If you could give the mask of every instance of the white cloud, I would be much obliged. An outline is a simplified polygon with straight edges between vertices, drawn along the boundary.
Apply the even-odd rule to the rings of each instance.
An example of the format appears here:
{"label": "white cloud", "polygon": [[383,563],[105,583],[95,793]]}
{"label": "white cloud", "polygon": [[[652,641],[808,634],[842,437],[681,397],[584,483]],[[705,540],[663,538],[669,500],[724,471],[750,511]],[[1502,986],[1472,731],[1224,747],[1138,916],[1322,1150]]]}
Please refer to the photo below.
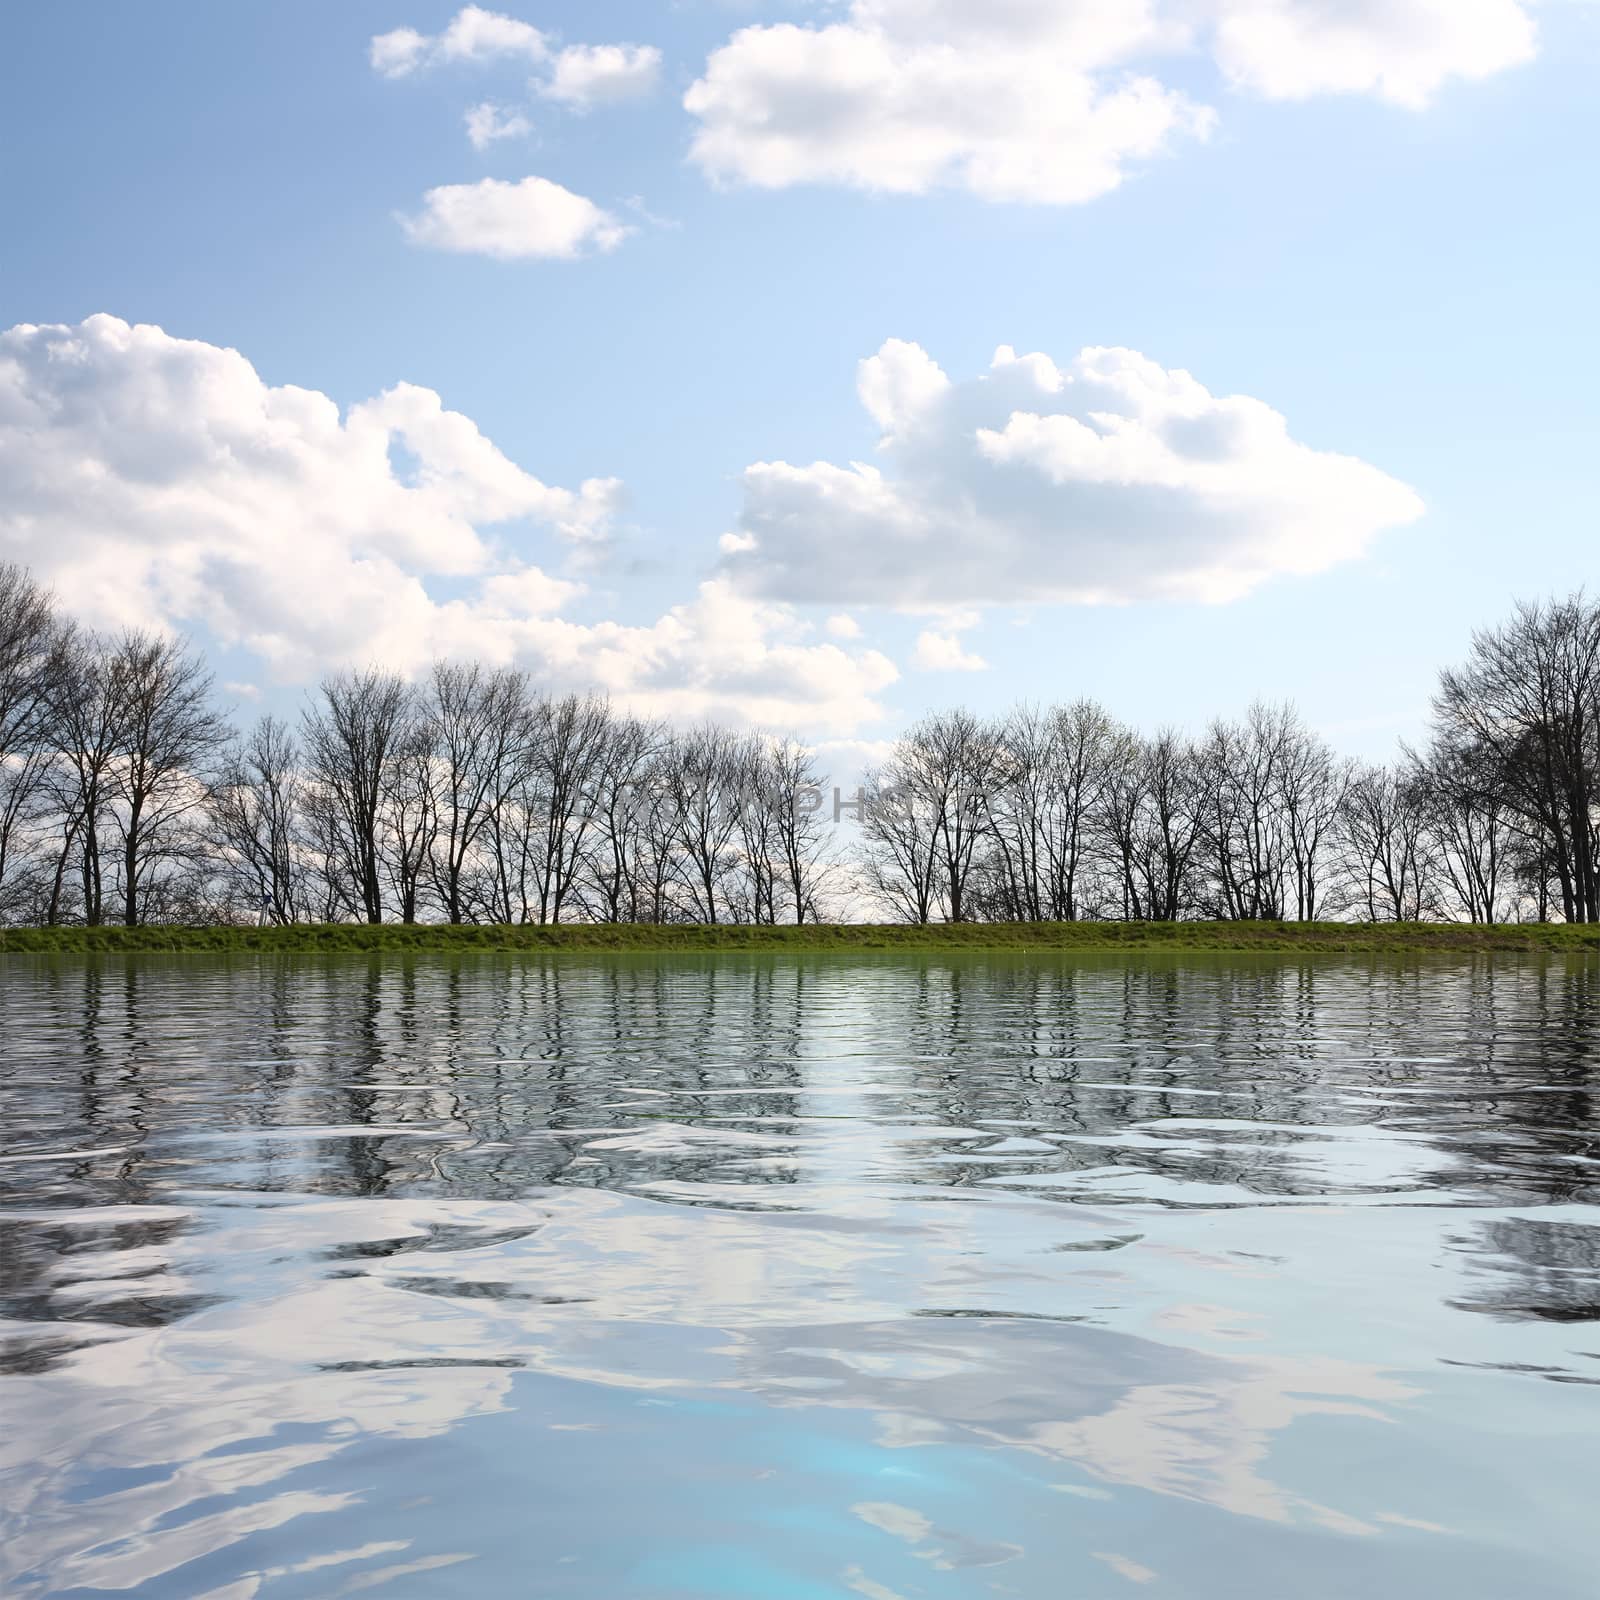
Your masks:
{"label": "white cloud", "polygon": [[826,627],[828,633],[834,637],[844,639],[852,639],[860,637],[862,631],[859,622],[853,617],[844,613],[838,613],[827,618]]}
{"label": "white cloud", "polygon": [[898,419],[924,411],[941,398],[950,387],[949,379],[935,361],[917,344],[889,338],[876,355],[861,362],[858,369],[858,395],[865,409],[884,429],[893,431]]}
{"label": "white cloud", "polygon": [[1538,32],[1527,5],[1516,0],[1310,0],[1221,0],[1214,47],[1219,64],[1234,83],[1275,99],[1303,99],[1326,93],[1366,93],[1412,109],[1424,106],[1449,79],[1480,79],[1534,58]]}
{"label": "white cloud", "polygon": [[595,478],[572,490],[547,485],[506,458],[467,416],[447,410],[434,392],[405,383],[345,412],[316,390],[267,386],[240,353],[98,315],[75,327],[19,325],[0,334],[0,559],[22,562],[56,590],[67,609],[94,625],[205,628],[217,643],[250,652],[277,682],[307,682],[332,666],[376,662],[413,673],[439,653],[526,664],[549,686],[605,688],[621,703],[680,717],[715,715],[848,734],[882,714],[876,697],[898,674],[882,654],[813,641],[807,625],[785,605],[749,599],[717,580],[646,626],[571,621],[559,613],[580,598],[580,586],[520,559],[508,544],[516,524],[533,524],[578,549],[604,535],[621,501],[616,479]]}
{"label": "white cloud", "polygon": [[1105,77],[1101,72],[1163,34],[1143,0],[1006,0],[1000,4],[955,0],[856,0],[846,21],[815,29],[783,24],[745,28],[711,56],[684,103],[699,124],[690,154],[713,178],[775,188],[806,182],[830,182],[874,190],[916,194],[948,185],[989,199],[1063,203],[1085,202],[1118,186],[1130,162],[1158,155],[1176,138],[1205,136],[1211,115],[1147,76]]}
{"label": "white cloud", "polygon": [[843,19],[815,27],[783,23],[745,27],[711,55],[683,102],[697,123],[691,156],[713,179],[771,188],[822,182],[903,194],[958,187],[990,200],[1062,204],[1085,202],[1118,186],[1133,166],[1210,131],[1215,115],[1160,80],[1166,61],[1207,49],[1234,88],[1284,100],[1328,93],[1362,93],[1418,108],[1449,80],[1481,78],[1531,58],[1536,41],[1529,0],[852,0]]}
{"label": "white cloud", "polygon": [[1283,416],[1256,398],[1213,395],[1185,371],[1169,371],[1131,350],[1089,348],[1062,368],[1045,355],[1020,356],[1002,346],[984,377],[952,385],[919,347],[892,340],[859,369],[861,399],[886,434],[879,447],[891,471],[868,464],[759,462],[744,472],[741,526],[755,546],[725,555],[723,568],[748,593],[791,601],[945,609],[943,632],[957,632],[960,607],[1035,602],[1109,603],[1138,600],[1231,601],[1276,576],[1316,573],[1362,554],[1379,532],[1414,521],[1424,508],[1414,491],[1358,458],[1316,450],[1293,439]]}
{"label": "white cloud", "polygon": [[431,189],[424,196],[421,214],[400,219],[413,243],[454,252],[482,254],[503,260],[530,259],[569,259],[614,249],[633,230],[592,201],[546,178],[529,176],[516,183],[495,179]]}
{"label": "white cloud", "polygon": [[382,76],[392,78],[406,76],[417,68],[429,52],[430,40],[415,30],[407,27],[374,37],[370,42],[369,57],[372,67]]}
{"label": "white cloud", "polygon": [[464,118],[469,140],[476,150],[484,150],[494,143],[505,139],[525,137],[532,132],[532,124],[523,113],[507,110],[491,102],[483,102],[468,109]]}
{"label": "white cloud", "polygon": [[719,548],[725,553],[732,554],[749,551],[756,548],[756,542],[753,537],[745,533],[730,531],[720,535]]}
{"label": "white cloud", "polygon": [[475,6],[467,6],[438,35],[428,36],[406,26],[372,38],[368,55],[375,72],[394,80],[442,63],[459,62],[481,65],[509,59],[536,68],[535,88],[546,97],[578,110],[650,94],[659,81],[663,53],[655,46],[627,43],[594,45],[574,44],[553,53],[547,36],[529,23]]}
{"label": "white cloud", "polygon": [[583,111],[595,105],[642,97],[652,92],[658,83],[662,58],[660,50],[652,46],[624,45],[576,46],[565,47],[554,60],[548,81],[541,86],[543,96]]}
{"label": "white cloud", "polygon": [[544,61],[549,53],[547,40],[540,30],[525,22],[471,4],[461,10],[440,34],[430,37],[406,26],[372,38],[368,56],[375,71],[388,78],[405,77],[425,66],[450,62],[481,63],[510,57],[534,64]]}
{"label": "white cloud", "polygon": [[956,634],[925,630],[917,636],[911,664],[920,671],[987,671],[988,663],[975,653],[964,650]]}

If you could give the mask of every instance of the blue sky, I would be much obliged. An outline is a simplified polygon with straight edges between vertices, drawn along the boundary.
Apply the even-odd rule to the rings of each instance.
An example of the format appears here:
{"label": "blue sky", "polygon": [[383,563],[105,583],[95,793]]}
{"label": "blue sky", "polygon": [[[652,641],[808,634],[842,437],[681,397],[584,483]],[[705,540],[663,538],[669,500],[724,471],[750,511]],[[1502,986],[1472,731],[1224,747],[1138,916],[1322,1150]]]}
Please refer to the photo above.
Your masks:
{"label": "blue sky", "polygon": [[[1235,7],[1234,55],[1202,35],[1122,54],[1028,34],[1031,0],[1011,0],[1012,17],[965,0],[860,0],[860,5],[524,3],[491,8],[541,31],[542,45],[422,62],[398,77],[373,69],[370,41],[404,27],[438,39],[461,8],[424,0],[94,4],[7,5],[0,28],[0,325],[75,325],[98,313],[243,356],[265,384],[321,392],[344,411],[405,383],[472,422],[495,456],[418,442],[422,401],[383,408],[398,485],[437,468],[450,486],[413,515],[348,464],[275,477],[236,441],[221,479],[215,452],[248,406],[240,372],[139,387],[206,352],[90,332],[69,403],[57,404],[65,335],[21,337],[9,425],[0,349],[1,556],[29,563],[94,622],[153,621],[194,633],[242,704],[293,704],[319,666],[485,644],[557,684],[592,682],[654,710],[788,722],[821,738],[880,740],[929,705],[1095,696],[1131,721],[1197,723],[1263,695],[1291,697],[1346,750],[1379,755],[1420,730],[1434,671],[1513,598],[1595,581],[1599,327],[1594,302],[1600,5],[1463,0],[1455,19],[1422,0],[1404,38],[1344,36],[1362,85],[1298,83],[1327,51],[1270,54],[1246,0],[1173,0],[1177,21]],[[733,35],[786,23],[877,55],[981,39],[1003,110],[1007,68],[1092,72],[1109,93],[1136,70],[1215,115],[1208,138],[1179,134],[1093,199],[1055,197],[1065,142],[1047,116],[1020,196],[959,166],[906,178],[869,103],[854,107],[793,34]],[[1062,486],[1062,435],[961,453],[976,431],[1059,408],[1051,379],[999,403],[999,377],[978,383],[999,346],[1047,354],[1064,374],[1084,347],[1116,347],[1282,414],[1313,476],[1285,486],[1292,462],[1250,459],[1198,508],[1167,482],[1119,498],[1125,463]],[[431,189],[537,177],[632,230],[609,248],[502,260],[407,231]],[[722,48],[741,96],[782,95],[722,132],[744,152],[770,112],[817,141],[766,187],[690,155],[709,120],[682,103]],[[563,48],[612,43],[655,47],[660,66],[586,109],[550,97]],[[921,400],[874,419],[857,396],[858,364],[892,340],[921,347],[928,365],[888,352],[895,373],[943,369],[953,399],[937,416]],[[1238,571],[1240,541],[1334,551],[1311,572],[1251,555],[1236,598],[1203,601],[1161,576],[1181,556]],[[897,497],[890,511],[839,506],[814,463],[881,468]],[[614,479],[581,517],[500,482],[502,460],[545,487]],[[463,117],[487,101],[533,129],[474,150]],[[189,525],[231,494],[254,509],[214,550]],[[485,584],[532,568],[540,599],[508,618]],[[917,105],[912,140],[943,138],[938,107]],[[1532,60],[1506,31],[1520,15],[1539,29]],[[1395,88],[1420,54],[1439,81]],[[195,413],[211,405],[228,419],[194,440]],[[1333,475],[1330,456],[1356,458],[1372,479]],[[747,473],[773,461],[796,469],[779,485]],[[1313,0],[1257,0],[1255,10],[1292,14]],[[381,566],[387,587],[342,603]],[[1357,0],[1317,0],[1360,26]],[[752,52],[776,52],[778,90]],[[1073,603],[1081,584],[1118,603]]]}

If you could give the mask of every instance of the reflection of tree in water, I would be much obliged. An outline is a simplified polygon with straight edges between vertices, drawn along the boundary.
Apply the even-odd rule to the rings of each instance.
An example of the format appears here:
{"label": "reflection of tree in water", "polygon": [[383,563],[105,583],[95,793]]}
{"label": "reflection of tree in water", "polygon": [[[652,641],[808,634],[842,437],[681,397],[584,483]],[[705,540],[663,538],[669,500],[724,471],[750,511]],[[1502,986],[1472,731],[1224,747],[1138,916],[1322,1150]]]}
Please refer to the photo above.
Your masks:
{"label": "reflection of tree in water", "polygon": [[[1600,970],[1548,962],[1047,960],[535,959],[484,955],[445,960],[46,963],[0,988],[0,1025],[13,1075],[0,1086],[10,1143],[26,1151],[89,1152],[47,1162],[0,1164],[0,1202],[69,1207],[156,1203],[180,1189],[365,1197],[519,1198],[546,1186],[673,1191],[678,1202],[736,1203],[737,1191],[828,1178],[945,1187],[1047,1178],[1069,1199],[1080,1176],[1099,1198],[1168,1196],[1197,1202],[1389,1193],[1502,1206],[1591,1202],[1596,1194],[1594,1077]],[[1575,1224],[1486,1225],[1472,1250],[1520,1282],[1472,1299],[1474,1306],[1577,1312],[1594,1301],[1591,1233]],[[9,1232],[3,1259],[8,1290],[35,1305],[57,1245]],[[818,1115],[817,1094],[861,1090]],[[1016,1154],[985,1155],[1007,1139],[1033,1143]]]}
{"label": "reflection of tree in water", "polygon": [[1600,1228],[1591,1224],[1516,1217],[1481,1222],[1473,1235],[1458,1241],[1472,1256],[1471,1293],[1454,1303],[1461,1309],[1479,1311],[1510,1320],[1536,1320],[1562,1323],[1600,1320]]}

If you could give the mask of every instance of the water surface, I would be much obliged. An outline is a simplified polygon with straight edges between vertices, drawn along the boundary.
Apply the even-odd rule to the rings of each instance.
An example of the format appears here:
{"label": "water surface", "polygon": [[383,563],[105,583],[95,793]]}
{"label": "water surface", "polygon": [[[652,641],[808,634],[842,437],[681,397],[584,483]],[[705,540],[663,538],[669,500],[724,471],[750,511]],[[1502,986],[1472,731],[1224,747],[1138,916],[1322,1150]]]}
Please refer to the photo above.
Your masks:
{"label": "water surface", "polygon": [[1578,961],[718,957],[0,960],[0,1589],[9,1597],[592,1597],[596,1600],[1194,1597],[1198,1600],[1590,1597],[1600,1548],[1592,1507],[1600,1457],[1600,965]]}

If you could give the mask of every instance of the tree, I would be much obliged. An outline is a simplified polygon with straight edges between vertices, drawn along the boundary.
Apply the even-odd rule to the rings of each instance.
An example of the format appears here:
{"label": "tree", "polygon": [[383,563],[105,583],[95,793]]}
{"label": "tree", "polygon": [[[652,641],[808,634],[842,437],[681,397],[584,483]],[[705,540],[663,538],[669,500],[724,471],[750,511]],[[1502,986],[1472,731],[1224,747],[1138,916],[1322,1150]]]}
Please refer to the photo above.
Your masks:
{"label": "tree", "polygon": [[1424,758],[1407,751],[1407,766],[1423,807],[1436,861],[1454,899],[1456,909],[1472,923],[1491,924],[1503,919],[1505,893],[1513,881],[1515,817],[1497,792],[1480,747],[1437,740]]}
{"label": "tree", "polygon": [[510,794],[519,786],[532,750],[530,699],[525,674],[509,669],[489,672],[475,664],[435,663],[430,677],[424,714],[437,767],[436,826],[430,860],[434,885],[448,920],[455,925],[495,899],[492,873],[481,883],[471,867],[482,844],[493,837],[494,824]]}
{"label": "tree", "polygon": [[308,706],[302,720],[309,783],[308,806],[324,846],[324,874],[348,912],[376,925],[384,919],[382,820],[385,802],[405,751],[416,708],[414,693],[399,676],[371,670],[326,677],[320,688],[321,705]]}
{"label": "tree", "polygon": [[1458,749],[1474,749],[1473,759],[1489,774],[1489,785],[1519,817],[1526,833],[1543,841],[1559,890],[1563,917],[1572,922],[1600,921],[1600,606],[1580,592],[1561,600],[1518,604],[1507,624],[1474,633],[1468,663],[1442,674],[1434,703],[1435,735]]}
{"label": "tree", "polygon": [[1356,896],[1371,921],[1417,922],[1437,908],[1437,864],[1429,832],[1425,789],[1414,772],[1369,765],[1356,770],[1346,794],[1341,823],[1347,866]]}
{"label": "tree", "polygon": [[50,733],[53,688],[63,668],[66,630],[56,616],[51,596],[16,565],[0,562],[0,917],[23,893],[17,868],[35,825],[41,821],[43,788],[51,756]]}
{"label": "tree", "polygon": [[692,920],[715,924],[736,908],[728,889],[738,865],[733,843],[738,829],[743,775],[739,740],[728,731],[709,724],[691,730],[671,741],[664,752],[662,775],[676,853],[675,872]]}
{"label": "tree", "polygon": [[525,801],[531,839],[538,922],[559,923],[582,867],[593,816],[594,778],[603,770],[611,720],[609,707],[603,698],[569,695],[538,703],[535,719],[535,738]]}
{"label": "tree", "polygon": [[765,786],[765,801],[773,816],[782,889],[797,925],[819,918],[818,907],[831,867],[822,815],[823,791],[829,779],[818,770],[813,752],[794,738],[786,738],[767,745],[759,779]]}
{"label": "tree", "polygon": [[69,872],[74,873],[79,898],[78,913],[87,926],[103,923],[106,903],[102,843],[115,783],[115,765],[124,744],[122,686],[112,669],[110,648],[94,634],[77,633],[65,642],[49,690],[49,736],[54,754],[45,778],[59,824],[45,917],[52,926],[69,914],[67,894]]}
{"label": "tree", "polygon": [[286,726],[268,715],[228,747],[211,794],[210,833],[213,855],[222,877],[234,890],[235,898],[275,925],[293,924],[310,918],[306,865],[302,850],[304,786],[296,743]]}
{"label": "tree", "polygon": [[1292,872],[1295,920],[1314,921],[1328,909],[1326,896],[1331,876],[1330,849],[1351,777],[1352,763],[1338,757],[1324,741],[1296,721],[1287,734],[1278,776],[1278,802],[1283,810]]}
{"label": "tree", "polygon": [[1202,835],[1203,792],[1197,751],[1174,730],[1166,729],[1147,739],[1126,733],[1112,765],[1113,775],[1103,800],[1103,825],[1113,849],[1121,885],[1123,915],[1134,920],[1175,921],[1194,903],[1193,863]]}
{"label": "tree", "polygon": [[998,731],[964,710],[927,716],[895,744],[889,761],[873,775],[863,817],[865,870],[870,889],[898,915],[923,924],[939,913],[952,922],[967,921],[976,909],[970,898],[980,847],[994,837],[993,794],[1006,780],[1005,750]]}
{"label": "tree", "polygon": [[439,826],[432,727],[415,701],[399,735],[380,809],[380,841],[385,873],[402,923],[409,925],[418,922]]}
{"label": "tree", "polygon": [[136,631],[124,634],[109,655],[108,670],[118,711],[120,737],[114,766],[112,819],[120,834],[123,919],[127,926],[140,925],[160,887],[161,869],[195,853],[196,836],[191,824],[209,795],[205,771],[228,737],[227,726],[211,707],[212,679],[201,658],[180,641]]}
{"label": "tree", "polygon": [[1212,909],[1218,917],[1230,920],[1281,920],[1290,852],[1282,794],[1282,783],[1295,721],[1291,709],[1257,703],[1252,706],[1243,723],[1213,721],[1199,755],[1203,847],[1209,860]]}
{"label": "tree", "polygon": [[591,784],[594,827],[582,891],[591,914],[608,923],[661,920],[660,890],[663,879],[655,881],[656,894],[651,893],[652,878],[647,868],[650,811],[659,802],[653,782],[654,765],[665,738],[660,727],[629,716],[614,720]]}

